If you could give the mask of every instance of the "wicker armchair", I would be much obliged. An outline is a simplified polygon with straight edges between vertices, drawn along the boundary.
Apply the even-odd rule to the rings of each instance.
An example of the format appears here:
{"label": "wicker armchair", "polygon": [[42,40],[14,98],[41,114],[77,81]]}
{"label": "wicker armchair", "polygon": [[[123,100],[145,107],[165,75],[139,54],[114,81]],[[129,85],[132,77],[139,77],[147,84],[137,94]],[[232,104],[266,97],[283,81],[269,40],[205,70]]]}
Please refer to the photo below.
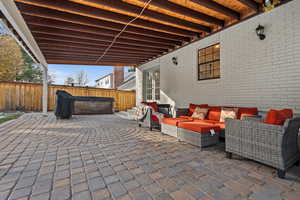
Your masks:
{"label": "wicker armchair", "polygon": [[262,123],[260,121],[257,117],[250,117],[243,120],[225,119],[226,127],[225,133],[226,137],[226,150],[228,158],[232,158],[232,153],[260,162],[273,167],[277,169],[277,173],[280,178],[284,178],[287,169],[295,164],[299,165],[300,155],[298,143],[298,137],[300,125],[300,118],[287,119],[283,126],[273,125]]}
{"label": "wicker armchair", "polygon": [[[151,132],[153,128],[159,129],[160,131],[161,126],[160,122],[158,120],[154,120],[153,115],[154,112],[152,108],[150,107],[149,107],[142,118],[139,121],[138,119],[138,123],[139,127],[148,127]],[[169,104],[157,104],[158,108],[158,112],[164,114],[166,117],[170,117],[171,109],[171,105]]]}

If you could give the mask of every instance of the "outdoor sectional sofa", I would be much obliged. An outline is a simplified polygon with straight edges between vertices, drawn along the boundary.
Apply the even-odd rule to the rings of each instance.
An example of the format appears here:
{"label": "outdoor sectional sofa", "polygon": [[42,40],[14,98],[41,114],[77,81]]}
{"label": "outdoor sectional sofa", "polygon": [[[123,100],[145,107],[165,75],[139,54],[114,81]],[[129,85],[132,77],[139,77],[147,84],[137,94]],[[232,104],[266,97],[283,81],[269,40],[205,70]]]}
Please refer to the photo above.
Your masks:
{"label": "outdoor sectional sofa", "polygon": [[[258,114],[258,109],[254,107],[244,107],[222,106],[210,106],[206,104],[199,104],[201,105],[194,104],[190,104],[188,109],[176,109],[176,118],[166,118],[162,119],[161,124],[162,128],[161,129],[162,133],[167,134],[171,136],[177,137],[182,139],[183,135],[178,133],[183,132],[183,130],[187,130],[192,131],[198,133],[203,132],[205,129],[202,130],[201,127],[205,127],[209,126],[216,132],[217,132],[220,137],[225,137],[225,122],[220,122],[221,110],[223,108],[235,108],[238,110],[237,115],[237,119],[242,119],[246,116],[254,116]],[[202,120],[197,119],[191,117],[196,107],[205,108],[209,109],[206,119]]]}

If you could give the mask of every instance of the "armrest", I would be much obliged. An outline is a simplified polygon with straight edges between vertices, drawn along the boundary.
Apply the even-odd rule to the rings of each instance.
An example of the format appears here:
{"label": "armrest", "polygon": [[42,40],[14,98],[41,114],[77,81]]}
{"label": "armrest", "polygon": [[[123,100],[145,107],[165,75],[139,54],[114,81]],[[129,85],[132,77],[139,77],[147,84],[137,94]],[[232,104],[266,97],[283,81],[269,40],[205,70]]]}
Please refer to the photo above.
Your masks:
{"label": "armrest", "polygon": [[187,116],[189,112],[189,109],[187,108],[176,108],[175,113],[175,115],[176,117],[181,116]]}
{"label": "armrest", "polygon": [[243,139],[248,140],[252,143],[262,144],[267,145],[281,145],[284,132],[284,128],[283,126],[273,125],[257,122],[259,121],[251,120],[238,120],[226,118],[225,121],[225,127],[226,125],[225,133],[226,137],[231,137],[229,136],[235,137],[239,137],[242,141]]}
{"label": "armrest", "polygon": [[171,109],[171,105],[169,104],[157,104],[159,113],[161,113],[165,114],[169,116],[170,114]]}
{"label": "armrest", "polygon": [[242,119],[243,120],[253,121],[262,122],[262,116],[256,115],[250,115],[252,116],[248,115],[250,116],[243,116]]}

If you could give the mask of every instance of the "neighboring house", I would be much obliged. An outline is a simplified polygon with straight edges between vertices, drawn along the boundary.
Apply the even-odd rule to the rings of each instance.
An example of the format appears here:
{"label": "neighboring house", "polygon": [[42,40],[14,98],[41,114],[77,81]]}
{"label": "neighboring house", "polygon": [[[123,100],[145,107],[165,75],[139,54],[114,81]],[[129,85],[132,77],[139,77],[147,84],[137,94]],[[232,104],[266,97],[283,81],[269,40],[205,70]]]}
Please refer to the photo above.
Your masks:
{"label": "neighboring house", "polygon": [[136,78],[135,74],[137,73],[134,72],[125,72],[124,76],[124,80],[122,84],[116,89],[120,90],[124,90],[131,91],[136,90]]}
{"label": "neighboring house", "polygon": [[113,73],[109,73],[111,74],[108,74],[96,80],[96,87],[99,88],[112,89],[113,87]]}
{"label": "neighboring house", "polygon": [[113,89],[117,89],[124,81],[124,71],[123,67],[115,67],[113,72],[102,77],[96,80],[96,87],[98,88]]}

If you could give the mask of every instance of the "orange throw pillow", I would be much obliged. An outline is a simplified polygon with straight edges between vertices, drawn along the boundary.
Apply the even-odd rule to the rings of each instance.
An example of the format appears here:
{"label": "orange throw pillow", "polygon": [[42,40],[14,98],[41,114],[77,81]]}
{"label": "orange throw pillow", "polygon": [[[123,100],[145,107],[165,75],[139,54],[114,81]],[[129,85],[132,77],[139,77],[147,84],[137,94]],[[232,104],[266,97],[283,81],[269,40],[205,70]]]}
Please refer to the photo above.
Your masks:
{"label": "orange throw pillow", "polygon": [[264,121],[264,123],[276,125],[283,125],[286,119],[294,117],[293,116],[293,111],[290,109],[276,110],[272,109],[268,111]]}

